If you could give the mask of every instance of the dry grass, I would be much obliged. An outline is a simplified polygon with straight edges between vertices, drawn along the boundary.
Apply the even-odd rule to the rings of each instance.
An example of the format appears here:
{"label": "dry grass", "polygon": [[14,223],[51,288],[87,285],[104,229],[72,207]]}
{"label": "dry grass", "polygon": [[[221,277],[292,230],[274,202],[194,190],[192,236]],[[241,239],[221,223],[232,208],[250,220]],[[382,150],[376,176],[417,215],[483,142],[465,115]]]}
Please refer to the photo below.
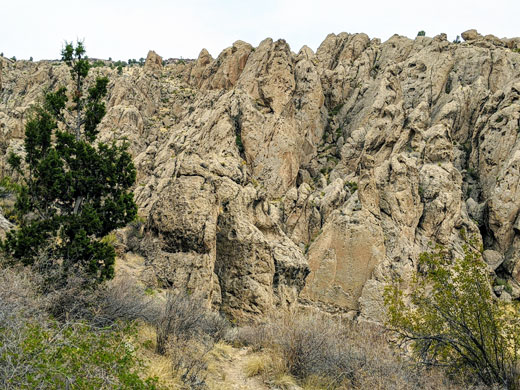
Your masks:
{"label": "dry grass", "polygon": [[286,373],[284,373],[275,377],[270,383],[271,384],[276,388],[278,388],[282,390],[289,390],[294,389],[294,388],[297,384],[296,380],[290,375]]}
{"label": "dry grass", "polygon": [[259,355],[255,355],[249,359],[245,366],[245,373],[248,377],[252,377],[263,374],[267,371],[270,361],[270,356],[266,354]]}
{"label": "dry grass", "polygon": [[179,390],[184,388],[184,384],[182,382],[180,377],[176,373],[172,371],[171,366],[171,361],[167,357],[155,354],[150,354],[147,360],[147,366],[146,375],[158,378],[159,382],[163,385],[170,389]]}
{"label": "dry grass", "polygon": [[330,381],[327,380],[327,378],[321,377],[315,375],[311,375],[307,377],[301,382],[301,387],[305,390],[321,390],[325,389],[334,388],[334,383]]}
{"label": "dry grass", "polygon": [[225,356],[226,348],[222,345],[215,345],[227,331],[230,324],[219,315],[208,308],[207,303],[203,298],[195,294],[168,291],[163,298],[150,294],[128,275],[108,283],[103,293],[99,312],[97,318],[102,323],[111,323],[118,320],[140,322],[137,339],[147,352],[147,358],[157,366],[157,375],[163,382],[168,381],[177,387],[181,382],[186,389],[207,389],[206,380],[211,361]]}
{"label": "dry grass", "polygon": [[234,333],[234,343],[247,346],[260,353],[247,364],[247,376],[261,375],[265,383],[278,388],[290,388],[296,382],[306,390],[329,389],[412,390],[471,389],[478,388],[466,383],[456,383],[448,379],[444,372],[415,366],[401,355],[391,346],[384,330],[377,326],[365,323],[359,324],[338,321],[328,316],[313,314],[306,315],[288,315],[260,324],[241,328]]}
{"label": "dry grass", "polygon": [[219,362],[228,360],[232,357],[231,356],[233,350],[232,346],[222,341],[218,341],[213,347],[209,354],[212,360]]}
{"label": "dry grass", "polygon": [[157,377],[160,383],[169,389],[178,390],[183,389],[183,384],[176,372],[172,370],[171,358],[161,355],[155,353],[156,331],[154,327],[145,323],[140,323],[137,327],[137,331],[133,342],[139,346],[138,351],[139,356],[145,363],[146,368],[145,375],[153,377]]}
{"label": "dry grass", "polygon": [[149,324],[143,322],[138,324],[136,335],[136,340],[145,350],[154,351],[156,347],[156,329]]}
{"label": "dry grass", "polygon": [[297,382],[289,371],[283,355],[279,351],[273,350],[267,350],[264,352],[255,354],[249,358],[245,365],[244,370],[247,377],[261,376],[263,382],[274,388],[283,390],[294,388]]}

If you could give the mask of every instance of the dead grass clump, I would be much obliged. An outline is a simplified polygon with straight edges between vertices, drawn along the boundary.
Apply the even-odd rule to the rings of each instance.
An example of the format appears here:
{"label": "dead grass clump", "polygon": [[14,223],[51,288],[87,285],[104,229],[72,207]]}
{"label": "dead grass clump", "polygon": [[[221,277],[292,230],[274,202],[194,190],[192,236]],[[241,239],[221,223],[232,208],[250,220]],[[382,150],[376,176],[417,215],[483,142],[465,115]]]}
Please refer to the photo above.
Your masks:
{"label": "dead grass clump", "polygon": [[252,377],[263,374],[268,370],[268,366],[270,362],[270,356],[266,354],[262,354],[260,355],[256,355],[248,360],[245,366],[245,373],[248,377]]}
{"label": "dead grass clump", "polygon": [[290,373],[284,356],[278,351],[271,350],[256,354],[249,359],[245,365],[244,370],[247,377],[260,376],[264,382],[274,388],[281,389],[290,389],[294,388],[296,384],[296,380]]}

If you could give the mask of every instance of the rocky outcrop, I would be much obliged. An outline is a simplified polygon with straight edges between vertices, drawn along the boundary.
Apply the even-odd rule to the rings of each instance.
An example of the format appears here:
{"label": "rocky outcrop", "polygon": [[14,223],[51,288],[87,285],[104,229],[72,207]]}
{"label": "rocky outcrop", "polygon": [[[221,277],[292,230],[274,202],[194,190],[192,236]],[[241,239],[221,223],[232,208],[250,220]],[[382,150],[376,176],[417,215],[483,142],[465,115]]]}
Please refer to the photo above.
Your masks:
{"label": "rocky outcrop", "polygon": [[[466,240],[484,248],[483,257],[492,272],[511,283],[513,299],[520,299],[520,189],[518,185],[520,174],[520,59],[518,39],[502,39],[470,30],[463,33],[464,43],[447,42],[446,35],[410,39],[396,35],[383,43],[364,34],[330,34],[315,53],[306,46],[294,54],[285,41],[263,40],[257,48],[238,40],[215,59],[204,49],[196,61],[164,63],[158,55],[150,51],[144,68],[129,66],[120,74],[106,66],[95,70],[110,77],[108,111],[102,125],[101,138],[106,141],[128,138],[138,171],[135,195],[143,222],[120,232],[122,262],[140,258],[145,282],[165,287],[201,291],[212,305],[237,320],[248,320],[300,302],[370,320],[383,319],[382,290],[391,279],[401,280],[405,287],[421,253],[432,243],[444,244],[456,257]],[[20,149],[23,126],[29,107],[40,97],[42,87],[52,88],[70,81],[66,67],[59,63],[4,62],[0,112],[0,153]]]}
{"label": "rocky outcrop", "polygon": [[159,71],[161,70],[163,66],[163,62],[162,57],[158,55],[155,51],[149,51],[144,65],[144,70],[150,72]]}

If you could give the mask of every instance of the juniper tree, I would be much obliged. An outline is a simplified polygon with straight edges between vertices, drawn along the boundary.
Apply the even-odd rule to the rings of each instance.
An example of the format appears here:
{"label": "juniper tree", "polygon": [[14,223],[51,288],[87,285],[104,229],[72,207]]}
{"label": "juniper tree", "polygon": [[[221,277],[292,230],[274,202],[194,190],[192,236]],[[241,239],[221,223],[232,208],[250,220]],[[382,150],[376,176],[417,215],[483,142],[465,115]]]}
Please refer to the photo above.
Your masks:
{"label": "juniper tree", "polygon": [[9,156],[8,162],[23,179],[14,209],[18,225],[15,230],[8,232],[2,246],[8,258],[27,265],[43,254],[55,268],[59,268],[62,278],[78,267],[96,281],[112,277],[115,258],[115,251],[111,244],[103,238],[113,230],[124,226],[135,218],[137,210],[130,187],[135,183],[136,172],[126,142],[109,144],[97,142],[98,126],[107,111],[103,99],[107,93],[108,78],[98,76],[94,83],[87,83],[86,79],[90,68],[82,41],[75,45],[67,42],[62,52],[62,60],[69,66],[74,85],[69,91],[64,87],[45,94],[42,104],[34,108],[25,128],[25,159],[13,154]]}

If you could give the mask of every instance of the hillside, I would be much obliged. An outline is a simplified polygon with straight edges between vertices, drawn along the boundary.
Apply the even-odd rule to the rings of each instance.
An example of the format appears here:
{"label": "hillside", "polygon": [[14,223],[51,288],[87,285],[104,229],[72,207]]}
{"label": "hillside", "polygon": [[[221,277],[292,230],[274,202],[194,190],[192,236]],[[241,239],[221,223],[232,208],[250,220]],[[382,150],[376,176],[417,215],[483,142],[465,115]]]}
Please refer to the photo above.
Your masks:
{"label": "hillside", "polygon": [[[135,196],[143,222],[118,232],[119,267],[127,269],[149,286],[202,292],[212,305],[236,320],[254,319],[278,308],[298,304],[317,306],[329,312],[376,321],[382,320],[382,291],[387,280],[400,277],[406,285],[420,253],[428,249],[429,242],[442,244],[459,254],[466,238],[474,236],[484,245],[484,258],[499,279],[507,280],[508,289],[496,288],[497,295],[506,300],[520,298],[520,141],[520,39],[501,39],[465,31],[463,43],[448,42],[445,35],[412,39],[395,35],[385,43],[362,34],[329,34],[315,53],[305,46],[296,55],[283,40],[266,39],[256,48],[239,40],[214,59],[204,49],[194,62],[172,61],[164,65],[160,56],[151,51],[144,66],[128,66],[120,73],[109,66],[94,68],[90,75],[109,75],[108,112],[102,123],[101,140],[129,140],[138,172]],[[0,57],[0,154],[5,157],[9,150],[21,151],[25,119],[32,105],[42,96],[42,88],[52,89],[71,81],[67,66],[58,62],[13,61]]]}

